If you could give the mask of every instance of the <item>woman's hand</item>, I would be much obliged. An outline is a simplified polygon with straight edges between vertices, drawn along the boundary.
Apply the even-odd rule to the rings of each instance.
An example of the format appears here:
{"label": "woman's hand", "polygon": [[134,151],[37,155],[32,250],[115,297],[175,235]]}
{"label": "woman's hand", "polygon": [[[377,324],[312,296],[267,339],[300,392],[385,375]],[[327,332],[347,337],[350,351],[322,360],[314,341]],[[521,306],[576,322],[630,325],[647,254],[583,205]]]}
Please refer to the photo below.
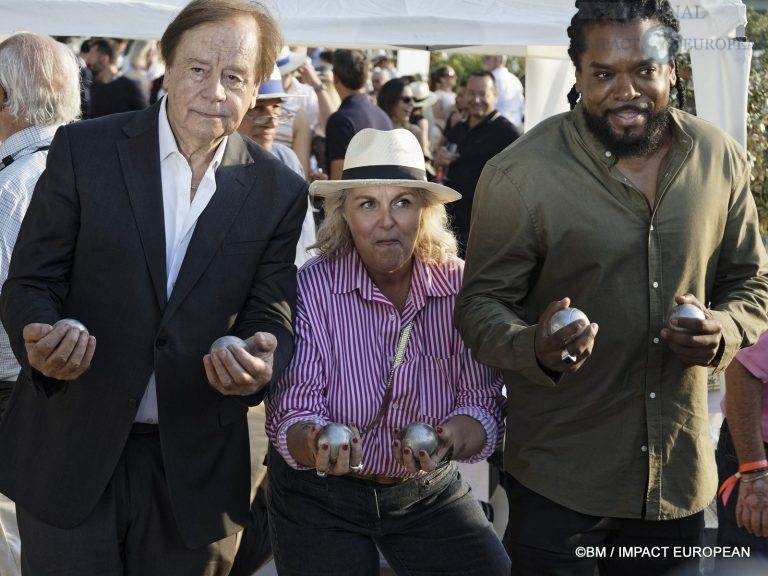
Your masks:
{"label": "woman's hand", "polygon": [[437,450],[431,455],[424,450],[419,450],[417,454],[403,445],[399,438],[400,430],[394,429],[395,438],[392,444],[392,450],[394,458],[410,473],[415,473],[420,471],[429,472],[433,470],[446,460],[470,457],[480,451],[485,444],[485,430],[481,424],[473,418],[464,415],[460,415],[451,418],[435,428],[439,440]]}
{"label": "woman's hand", "polygon": [[362,443],[359,431],[355,425],[349,425],[353,432],[353,435],[350,442],[339,446],[338,455],[335,461],[331,461],[331,446],[325,442],[316,447],[316,440],[318,431],[314,435],[312,442],[315,449],[314,458],[314,465],[319,476],[324,476],[328,474],[338,476],[350,473],[360,473],[364,470],[364,465],[362,461]]}

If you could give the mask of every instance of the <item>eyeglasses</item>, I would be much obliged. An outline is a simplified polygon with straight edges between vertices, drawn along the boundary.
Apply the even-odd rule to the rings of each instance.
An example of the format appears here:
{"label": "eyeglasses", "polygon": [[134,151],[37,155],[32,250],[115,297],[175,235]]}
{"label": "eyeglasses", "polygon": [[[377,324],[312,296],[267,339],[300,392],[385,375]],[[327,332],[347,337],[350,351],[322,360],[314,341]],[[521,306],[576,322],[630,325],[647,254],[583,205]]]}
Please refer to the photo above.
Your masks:
{"label": "eyeglasses", "polygon": [[278,124],[289,124],[293,120],[295,113],[291,111],[282,110],[277,115],[255,115],[258,114],[254,111],[246,113],[246,116],[252,124],[259,126],[266,126],[270,124],[274,121]]}
{"label": "eyeglasses", "polygon": [[412,96],[402,96],[401,99],[402,102],[406,104],[410,104],[413,103],[414,99]]}

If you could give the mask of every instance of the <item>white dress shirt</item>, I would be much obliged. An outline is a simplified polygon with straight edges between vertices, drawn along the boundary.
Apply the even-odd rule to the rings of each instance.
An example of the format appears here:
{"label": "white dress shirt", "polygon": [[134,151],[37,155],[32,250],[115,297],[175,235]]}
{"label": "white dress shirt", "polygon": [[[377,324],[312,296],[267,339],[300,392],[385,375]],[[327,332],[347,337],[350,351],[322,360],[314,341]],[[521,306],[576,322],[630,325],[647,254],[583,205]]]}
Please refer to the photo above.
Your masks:
{"label": "white dress shirt", "polygon": [[[216,191],[215,172],[221,162],[228,138],[224,138],[217,149],[194,195],[191,199],[192,170],[187,161],[179,150],[167,117],[166,106],[167,99],[164,99],[159,112],[159,140],[165,233],[167,284],[167,298],[169,300],[198,219]],[[155,424],[159,423],[157,404],[155,373],[153,371],[134,421]]]}

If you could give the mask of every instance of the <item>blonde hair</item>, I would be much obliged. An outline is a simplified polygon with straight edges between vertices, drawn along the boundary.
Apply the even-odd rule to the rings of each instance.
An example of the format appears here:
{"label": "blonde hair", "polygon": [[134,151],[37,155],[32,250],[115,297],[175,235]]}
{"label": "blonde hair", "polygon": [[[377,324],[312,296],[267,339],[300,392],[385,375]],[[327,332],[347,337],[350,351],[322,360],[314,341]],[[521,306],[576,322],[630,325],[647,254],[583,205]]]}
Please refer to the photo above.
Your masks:
{"label": "blonde hair", "polygon": [[[414,250],[414,257],[421,261],[429,264],[442,265],[457,257],[458,250],[456,237],[449,227],[448,217],[444,204],[436,200],[433,194],[424,189],[415,189],[424,203],[420,228]],[[317,232],[317,241],[312,247],[329,260],[341,258],[352,251],[354,244],[349,227],[343,215],[347,190],[342,190],[337,193],[326,197],[324,204],[325,217]]]}

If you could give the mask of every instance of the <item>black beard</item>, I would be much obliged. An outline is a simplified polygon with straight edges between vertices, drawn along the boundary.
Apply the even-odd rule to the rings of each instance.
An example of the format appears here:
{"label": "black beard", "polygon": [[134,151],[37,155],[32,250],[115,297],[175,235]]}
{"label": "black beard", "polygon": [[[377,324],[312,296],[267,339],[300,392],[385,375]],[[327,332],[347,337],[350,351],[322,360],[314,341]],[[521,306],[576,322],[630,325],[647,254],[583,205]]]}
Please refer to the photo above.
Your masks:
{"label": "black beard", "polygon": [[670,114],[668,108],[666,107],[653,116],[648,109],[641,109],[631,105],[627,105],[611,111],[612,113],[630,110],[639,113],[646,118],[645,128],[640,135],[631,135],[627,130],[618,138],[614,132],[609,121],[607,112],[602,116],[593,115],[584,109],[584,115],[587,126],[606,148],[619,158],[628,157],[643,157],[651,155],[659,149],[664,142],[665,136],[670,123]]}

